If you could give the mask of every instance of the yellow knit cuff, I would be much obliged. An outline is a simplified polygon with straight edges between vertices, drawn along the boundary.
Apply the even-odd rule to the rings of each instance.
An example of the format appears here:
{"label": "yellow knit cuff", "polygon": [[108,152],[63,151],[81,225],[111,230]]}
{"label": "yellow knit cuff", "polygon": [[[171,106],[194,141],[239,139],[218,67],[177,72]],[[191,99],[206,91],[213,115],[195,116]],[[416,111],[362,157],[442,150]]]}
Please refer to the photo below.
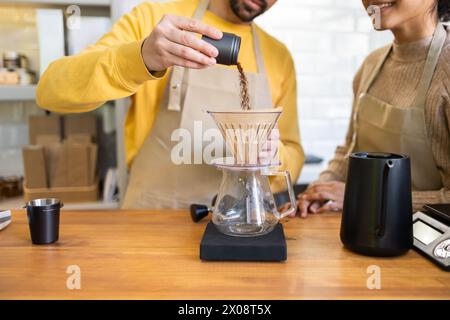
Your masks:
{"label": "yellow knit cuff", "polygon": [[146,81],[151,80],[157,80],[162,78],[165,74],[165,72],[150,73],[147,68],[142,57],[141,48],[144,40],[133,42],[118,47],[116,54],[116,67],[120,78],[125,85],[130,89],[135,89]]}

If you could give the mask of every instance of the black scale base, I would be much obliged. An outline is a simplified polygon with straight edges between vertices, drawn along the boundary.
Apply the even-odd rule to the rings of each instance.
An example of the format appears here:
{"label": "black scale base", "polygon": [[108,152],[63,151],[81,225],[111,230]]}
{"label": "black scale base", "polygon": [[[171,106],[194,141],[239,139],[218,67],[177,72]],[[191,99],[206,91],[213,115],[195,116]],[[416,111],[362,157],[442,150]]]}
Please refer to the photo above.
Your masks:
{"label": "black scale base", "polygon": [[212,222],[209,222],[204,233],[200,246],[200,259],[207,261],[285,261],[287,258],[287,249],[285,237],[282,224],[278,224],[273,231],[265,235],[254,237],[235,237],[226,235],[219,232]]}

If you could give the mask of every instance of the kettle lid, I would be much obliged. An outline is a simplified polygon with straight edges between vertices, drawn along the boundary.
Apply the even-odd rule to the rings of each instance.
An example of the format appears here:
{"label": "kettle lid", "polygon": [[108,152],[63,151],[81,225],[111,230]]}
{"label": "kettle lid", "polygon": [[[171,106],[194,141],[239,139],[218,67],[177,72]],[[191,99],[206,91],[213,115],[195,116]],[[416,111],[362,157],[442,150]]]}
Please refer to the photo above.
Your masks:
{"label": "kettle lid", "polygon": [[385,160],[394,159],[404,159],[409,157],[406,155],[390,153],[380,152],[358,152],[356,153],[352,153],[350,157],[354,158],[365,159],[381,159]]}

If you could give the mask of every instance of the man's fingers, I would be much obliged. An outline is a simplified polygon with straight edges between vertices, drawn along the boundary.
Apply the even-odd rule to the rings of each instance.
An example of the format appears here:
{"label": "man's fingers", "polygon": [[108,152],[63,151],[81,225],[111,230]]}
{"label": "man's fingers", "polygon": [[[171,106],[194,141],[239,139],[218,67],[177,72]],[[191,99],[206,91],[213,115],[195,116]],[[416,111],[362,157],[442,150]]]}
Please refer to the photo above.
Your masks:
{"label": "man's fingers", "polygon": [[201,52],[206,55],[210,57],[217,57],[219,52],[218,52],[217,48],[203,40],[198,38],[193,34],[189,32],[172,27],[166,33],[167,39],[178,44],[189,47]]}
{"label": "man's fingers", "polygon": [[169,16],[174,25],[183,30],[189,31],[201,34],[217,40],[221,39],[223,35],[221,31],[218,29],[208,25],[198,20],[193,19],[179,16]]}
{"label": "man's fingers", "polygon": [[207,65],[203,64],[193,61],[185,59],[175,55],[171,55],[169,58],[171,61],[173,65],[184,67],[192,69],[203,69],[209,66]]}
{"label": "man's fingers", "polygon": [[165,45],[167,46],[166,50],[173,55],[179,57],[183,59],[189,60],[205,66],[210,66],[216,63],[215,59],[207,56],[202,53],[187,46],[171,42]]}

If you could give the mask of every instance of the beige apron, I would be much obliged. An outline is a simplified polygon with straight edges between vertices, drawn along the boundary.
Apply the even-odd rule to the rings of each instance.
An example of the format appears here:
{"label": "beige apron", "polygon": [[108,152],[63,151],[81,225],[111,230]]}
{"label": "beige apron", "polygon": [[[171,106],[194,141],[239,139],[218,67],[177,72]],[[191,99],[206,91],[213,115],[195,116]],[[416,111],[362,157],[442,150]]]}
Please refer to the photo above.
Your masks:
{"label": "beige apron", "polygon": [[[172,135],[174,131],[180,128],[187,130],[192,138],[192,153],[200,151],[200,155],[204,148],[209,142],[194,144],[194,121],[201,121],[202,131],[211,130],[217,130],[221,143],[225,145],[215,125],[208,114],[204,110],[220,110],[236,108],[240,107],[239,82],[239,75],[237,69],[216,66],[202,70],[187,69],[180,67],[174,67],[153,127],[133,162],[131,169],[128,187],[122,207],[127,209],[134,208],[175,208],[186,209],[191,203],[209,204],[213,196],[217,193],[221,179],[221,172],[211,165],[205,164],[174,164],[171,158],[172,148],[178,144],[180,140],[172,141]],[[255,54],[258,69],[258,73],[246,73],[249,82],[250,96],[250,101],[252,108],[268,108],[273,107],[269,83],[266,75],[261,51],[255,25],[252,24],[252,28]],[[202,18],[208,7],[209,0],[201,1],[193,17],[198,20]],[[191,156],[192,162],[202,160]]]}
{"label": "beige apron", "polygon": [[434,161],[425,123],[425,112],[426,100],[439,57],[445,42],[447,34],[443,25],[439,24],[434,34],[417,92],[414,105],[409,108],[402,108],[391,105],[369,94],[370,89],[392,49],[391,45],[376,67],[358,99],[355,112],[353,146],[350,150],[374,152],[385,152],[405,154],[410,156],[412,169],[412,184],[413,190],[440,190],[443,186],[442,179]]}

